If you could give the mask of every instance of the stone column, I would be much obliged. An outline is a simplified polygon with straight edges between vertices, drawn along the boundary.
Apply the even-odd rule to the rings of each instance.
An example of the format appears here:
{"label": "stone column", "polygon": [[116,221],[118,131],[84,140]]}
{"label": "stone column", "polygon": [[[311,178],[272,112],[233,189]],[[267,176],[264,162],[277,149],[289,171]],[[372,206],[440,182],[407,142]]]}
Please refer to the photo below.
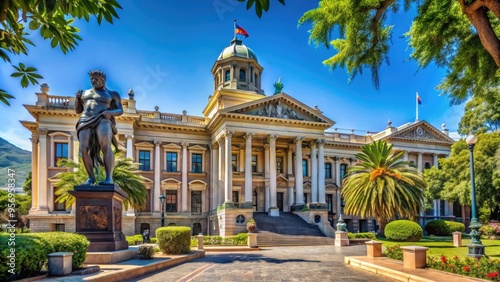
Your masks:
{"label": "stone column", "polygon": [[338,157],[336,156],[332,159],[334,159],[335,167],[335,180],[336,184],[339,188],[337,195],[337,216],[340,216],[341,214],[341,197],[340,190],[341,186],[340,171],[340,161]]}
{"label": "stone column", "polygon": [[[292,206],[294,203],[294,193],[293,186],[289,186],[291,187],[288,187],[288,198],[289,206]],[[291,209],[290,210],[291,212]]]}
{"label": "stone column", "polygon": [[38,190],[39,194],[38,199],[38,204],[37,211],[48,212],[48,187],[47,183],[48,175],[48,170],[47,166],[48,162],[47,157],[47,140],[48,128],[42,128],[38,130],[39,138],[39,148],[38,152],[39,157],[38,168],[39,173],[38,174]]}
{"label": "stone column", "polygon": [[221,136],[221,138],[217,141],[219,145],[219,158],[218,183],[218,205],[220,205],[224,203],[224,199],[225,195],[224,190],[225,184],[224,186],[225,164],[225,156],[224,141]]}
{"label": "stone column", "polygon": [[408,152],[405,152],[403,156],[403,160],[406,161],[408,161]]}
{"label": "stone column", "polygon": [[418,171],[422,172],[423,170],[422,157],[422,153],[420,152],[418,152],[417,159],[417,163]]}
{"label": "stone column", "polygon": [[296,202],[295,200],[296,205],[303,205],[304,203],[303,192],[303,179],[302,158],[302,142],[304,138],[302,137],[296,137],[295,141],[296,145],[296,162],[295,175],[296,197]]}
{"label": "stone column", "polygon": [[245,203],[252,203],[252,169],[251,165],[252,151],[252,138],[254,135],[254,133],[246,133],[244,137],[246,141],[245,148],[245,169],[244,167],[245,175]]}
{"label": "stone column", "polygon": [[231,155],[231,140],[233,132],[231,131],[226,131],[225,136],[225,175],[224,179],[225,183],[225,202],[232,202],[232,177],[231,160],[232,162]]}
{"label": "stone column", "polygon": [[216,209],[218,205],[218,188],[219,180],[218,182],[219,166],[218,158],[219,156],[219,148],[216,143],[212,144],[211,145],[211,169],[212,171],[210,176],[211,180],[211,193],[210,204],[211,202],[210,209],[212,210]]}
{"label": "stone column", "polygon": [[314,202],[314,203],[318,202],[318,162],[316,149],[316,142],[311,140],[310,145],[311,169],[311,195],[309,203],[310,202]]}
{"label": "stone column", "polygon": [[[130,159],[134,160],[133,149],[133,140],[134,136],[132,135],[126,134],[125,137],[127,141],[126,142],[126,158],[130,158]],[[128,211],[124,211],[124,214],[128,216],[132,216],[135,215],[135,212],[133,207],[130,204],[127,210]]]}
{"label": "stone column", "polygon": [[32,138],[30,138],[32,143],[32,158],[31,162],[32,172],[32,206],[30,212],[31,213],[36,211],[39,206],[38,198],[39,196],[39,187],[38,182],[39,184],[38,171],[39,167],[38,166],[38,142],[39,140],[38,133],[32,132]]}
{"label": "stone column", "polygon": [[433,156],[433,163],[434,167],[439,168],[438,161],[438,154],[435,153]]}
{"label": "stone column", "polygon": [[[292,154],[293,152],[292,148],[289,147],[287,153],[287,173],[289,176],[293,174],[293,158]],[[294,201],[290,202],[293,203],[293,202]]]}
{"label": "stone column", "polygon": [[190,145],[186,142],[182,142],[181,144],[182,148],[182,159],[181,180],[181,212],[188,212],[188,180],[188,170],[189,172],[188,163],[188,157],[187,146]]}
{"label": "stone column", "polygon": [[265,152],[264,168],[265,176],[265,188],[264,186],[265,192],[265,212],[268,212],[270,207],[270,202],[269,183],[269,174],[270,170],[269,165],[270,154],[269,149],[269,144],[265,144],[264,146]]}
{"label": "stone column", "polygon": [[270,182],[269,180],[270,186],[270,208],[269,215],[274,216],[279,216],[279,211],[277,207],[277,186],[276,179],[277,175],[276,168],[276,140],[278,136],[274,134],[269,135],[270,158],[269,162],[270,170],[269,174]]}
{"label": "stone column", "polygon": [[238,163],[239,168],[239,172],[244,172],[245,170],[245,159],[246,153],[242,144],[240,144],[239,147],[239,155],[238,159],[239,165]]}
{"label": "stone column", "polygon": [[326,195],[325,182],[325,165],[324,150],[324,146],[325,140],[324,139],[320,139],[316,142],[318,142],[318,201],[321,203],[326,203]]}
{"label": "stone column", "polygon": [[72,140],[70,141],[72,145],[71,152],[72,150],[72,155],[71,157],[74,162],[79,163],[79,141],[76,132],[72,134]]}
{"label": "stone column", "polygon": [[160,197],[161,178],[160,159],[161,161],[160,151],[160,147],[162,143],[160,140],[155,139],[154,142],[155,146],[154,167],[154,188],[152,198],[153,196],[153,211],[155,212],[159,212],[161,211],[160,202],[159,195]]}
{"label": "stone column", "polygon": [[134,159],[133,152],[133,141],[134,135],[125,135],[126,140],[127,138],[126,145],[126,158],[129,158]]}

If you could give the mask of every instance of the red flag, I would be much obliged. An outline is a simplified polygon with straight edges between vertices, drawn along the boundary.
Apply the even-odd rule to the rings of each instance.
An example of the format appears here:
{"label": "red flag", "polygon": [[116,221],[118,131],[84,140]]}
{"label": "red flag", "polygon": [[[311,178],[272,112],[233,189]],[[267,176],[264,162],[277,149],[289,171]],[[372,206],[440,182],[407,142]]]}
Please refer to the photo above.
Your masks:
{"label": "red flag", "polygon": [[248,32],[244,29],[241,27],[237,25],[235,25],[235,32],[236,34],[240,34],[245,36],[245,38],[249,36]]}

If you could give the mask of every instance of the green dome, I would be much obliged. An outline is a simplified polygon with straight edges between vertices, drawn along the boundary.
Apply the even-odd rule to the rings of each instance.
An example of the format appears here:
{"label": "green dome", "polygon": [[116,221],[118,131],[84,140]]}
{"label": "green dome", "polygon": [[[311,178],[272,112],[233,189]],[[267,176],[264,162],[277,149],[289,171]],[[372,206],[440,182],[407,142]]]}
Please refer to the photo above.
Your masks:
{"label": "green dome", "polygon": [[256,61],[258,61],[256,54],[248,47],[242,44],[242,41],[237,39],[233,39],[230,46],[226,47],[220,54],[217,60],[222,60],[233,56],[237,57],[253,59]]}

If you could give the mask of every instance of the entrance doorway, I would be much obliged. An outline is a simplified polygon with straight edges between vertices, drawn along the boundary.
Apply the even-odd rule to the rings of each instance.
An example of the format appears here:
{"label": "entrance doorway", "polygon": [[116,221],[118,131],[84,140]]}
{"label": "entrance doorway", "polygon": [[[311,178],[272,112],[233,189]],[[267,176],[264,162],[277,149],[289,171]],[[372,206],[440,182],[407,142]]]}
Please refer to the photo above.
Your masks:
{"label": "entrance doorway", "polygon": [[282,213],[283,210],[284,194],[283,192],[277,192],[277,206]]}

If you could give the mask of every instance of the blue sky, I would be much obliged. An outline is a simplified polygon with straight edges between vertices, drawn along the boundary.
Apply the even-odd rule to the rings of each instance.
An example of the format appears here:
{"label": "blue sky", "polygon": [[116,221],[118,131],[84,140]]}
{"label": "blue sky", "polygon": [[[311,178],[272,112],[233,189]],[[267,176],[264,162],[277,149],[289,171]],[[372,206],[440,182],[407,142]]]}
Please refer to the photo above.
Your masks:
{"label": "blue sky", "polygon": [[[419,120],[425,120],[439,128],[444,122],[451,131],[456,131],[464,106],[450,107],[448,99],[434,89],[446,71],[433,66],[419,70],[416,62],[407,60],[411,51],[402,35],[409,29],[413,16],[412,12],[388,15],[389,23],[395,24],[390,55],[390,65],[384,65],[380,72],[380,90],[374,89],[368,69],[350,83],[345,69],[332,71],[321,62],[334,54],[334,50],[308,44],[310,24],[297,28],[298,19],[305,11],[317,7],[317,1],[286,1],[286,7],[272,0],[270,10],[259,19],[253,9],[246,11],[245,4],[232,0],[214,0],[206,1],[194,0],[172,1],[151,0],[147,1],[119,1],[124,9],[118,11],[120,18],[112,25],[104,22],[100,27],[94,20],[89,23],[79,22],[82,40],[74,51],[63,55],[59,48],[51,49],[49,41],[43,41],[37,33],[31,37],[37,46],[30,47],[29,56],[12,57],[14,63],[21,62],[37,67],[44,77],[41,81],[49,84],[51,95],[74,96],[77,90],[91,88],[87,73],[91,69],[102,69],[108,76],[107,87],[120,93],[125,99],[130,88],[136,92],[137,107],[142,110],[153,110],[156,105],[164,112],[181,114],[184,109],[191,115],[202,116],[202,111],[213,91],[213,78],[210,71],[220,52],[228,45],[233,36],[233,19],[251,35],[242,41],[257,54],[260,64],[264,67],[262,86],[267,96],[272,94],[274,89],[272,85],[280,76],[285,87],[283,91],[310,106],[318,105],[324,114],[336,122],[334,126],[340,129],[356,129],[357,135],[367,131],[379,131],[385,128],[389,119],[397,126],[415,120],[415,92],[419,92],[424,106],[419,109]],[[6,63],[0,65],[1,82],[0,87],[15,95],[16,99],[11,101],[11,107],[0,104],[0,117],[4,125],[0,127],[0,137],[25,149],[31,150],[30,132],[22,127],[18,120],[33,120],[22,104],[35,104],[39,86],[31,86],[25,89],[21,88],[18,80],[8,77],[13,69]]]}

